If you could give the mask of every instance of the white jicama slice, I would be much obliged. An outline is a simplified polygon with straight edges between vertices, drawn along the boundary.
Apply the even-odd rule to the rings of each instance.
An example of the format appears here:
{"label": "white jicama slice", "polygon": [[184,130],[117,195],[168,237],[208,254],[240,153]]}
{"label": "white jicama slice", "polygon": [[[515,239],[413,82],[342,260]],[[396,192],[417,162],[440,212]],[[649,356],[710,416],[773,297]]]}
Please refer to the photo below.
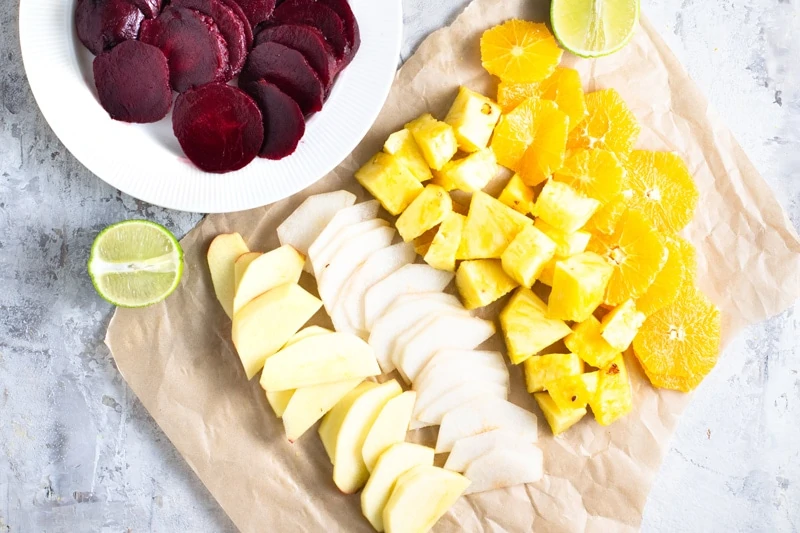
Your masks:
{"label": "white jicama slice", "polygon": [[391,226],[388,222],[379,218],[376,218],[350,225],[342,229],[330,243],[310,257],[314,275],[319,281],[329,267],[333,258],[340,250],[359,237],[375,229]]}
{"label": "white jicama slice", "polygon": [[416,390],[422,390],[426,385],[429,379],[447,379],[451,375],[470,375],[475,372],[485,372],[492,375],[503,375],[508,382],[508,369],[502,354],[498,352],[471,350],[442,350],[437,352],[419,373],[413,387]]}
{"label": "white jicama slice", "polygon": [[292,389],[359,378],[364,378],[380,374],[380,369],[375,359],[373,350],[361,339],[353,335],[342,333],[333,333],[324,335],[315,335],[288,346],[266,360],[260,382],[262,387],[268,391],[275,391]]}
{"label": "white jicama slice", "polygon": [[340,232],[346,227],[376,218],[380,205],[378,201],[374,200],[357,204],[351,206],[340,210],[333,216],[309,246],[307,255],[313,267],[313,258],[324,248],[333,241]]}
{"label": "white jicama slice", "polygon": [[468,403],[495,398],[508,399],[508,387],[484,381],[467,381],[437,398],[427,397],[427,403],[414,415],[415,419],[436,425],[440,424],[444,416],[449,412]]}
{"label": "white jicama slice", "polygon": [[439,379],[431,381],[418,388],[418,396],[414,412],[414,419],[437,424],[441,423],[441,417],[437,418],[424,417],[420,415],[430,408],[435,412],[441,410],[442,406],[449,404],[445,401],[450,395],[460,390],[461,392],[452,396],[462,398],[455,405],[460,406],[470,402],[470,395],[467,391],[474,391],[471,395],[476,397],[482,394],[508,399],[509,381],[508,375],[483,376],[479,374],[462,375],[456,374],[447,377],[448,379],[441,375]]}
{"label": "white jicama slice", "polygon": [[453,280],[453,273],[438,270],[424,264],[410,264],[401,268],[377,283],[366,292],[365,299],[365,323],[368,331],[372,329],[375,322],[392,303],[400,296],[406,294],[428,292],[441,292]]}
{"label": "white jicama slice", "polygon": [[249,249],[239,233],[217,235],[211,243],[207,253],[207,260],[214,290],[218,300],[228,316],[233,319],[233,301],[235,289],[235,261],[241,256],[248,253]]}
{"label": "white jicama slice", "polygon": [[412,418],[412,419],[409,425],[409,430],[415,430],[422,429],[422,428],[434,426],[435,424],[427,422],[416,420]]}
{"label": "white jicama slice", "polygon": [[[307,255],[310,246],[337,213],[353,205],[356,199],[355,195],[347,191],[341,190],[307,197],[300,206],[291,214],[285,220],[277,229],[277,234],[281,245],[291,245],[302,254]],[[306,264],[306,270],[310,272],[310,265]],[[373,218],[374,214],[368,217]]]}
{"label": "white jicama slice", "polygon": [[255,298],[273,288],[286,283],[295,283],[299,281],[305,261],[305,257],[292,247],[287,244],[260,256],[249,262],[238,281],[234,298],[234,314]]}
{"label": "white jicama slice", "polygon": [[443,468],[463,473],[472,462],[479,457],[497,448],[509,449],[525,453],[530,453],[541,456],[542,452],[534,443],[521,439],[516,433],[499,429],[463,438],[456,441]]}
{"label": "white jicama slice", "polygon": [[543,455],[541,450],[534,445],[532,449],[524,453],[504,447],[496,448],[472,461],[463,474],[471,481],[471,485],[466,489],[465,494],[470,494],[535,482],[539,481],[543,475]]}
{"label": "white jicama slice", "polygon": [[413,385],[413,389],[426,394],[427,389],[434,386],[444,392],[453,388],[461,383],[468,381],[484,381],[506,387],[509,387],[509,373],[504,364],[502,369],[477,359],[466,358],[462,363],[456,362],[431,367],[427,365],[419,374]]}
{"label": "white jicama slice", "polygon": [[384,531],[383,516],[383,511],[398,477],[415,466],[424,465],[432,466],[434,461],[434,452],[433,448],[407,442],[401,442],[393,445],[381,454],[367,482],[361,495],[361,501],[362,513],[378,532]]}
{"label": "white jicama slice", "polygon": [[457,297],[441,292],[426,292],[424,293],[408,294],[400,296],[376,321],[369,336],[369,343],[375,351],[376,357],[384,373],[388,373],[396,368],[391,358],[396,341],[410,328],[433,313],[463,309]]}
{"label": "white jicama slice", "polygon": [[361,378],[295,389],[290,399],[283,414],[283,422],[287,438],[292,443],[302,436],[308,429],[334,407],[338,401],[362,382]]}
{"label": "white jicama slice", "polygon": [[412,391],[406,391],[391,400],[384,406],[374,424],[370,429],[363,446],[362,455],[368,470],[372,472],[380,455],[393,444],[405,441],[417,394]]}
{"label": "white jicama slice", "polygon": [[509,431],[530,442],[536,442],[538,438],[538,424],[536,415],[516,405],[501,399],[492,399],[487,401],[474,402],[463,406],[451,411],[443,418],[436,445],[436,453],[450,452],[457,441],[467,437],[499,429]]}
{"label": "white jicama slice", "polygon": [[461,314],[453,314],[433,317],[427,320],[426,324],[412,340],[403,346],[398,358],[394,360],[395,364],[405,375],[412,382],[416,379],[419,373],[435,353],[443,349],[462,349],[469,350],[477,347],[495,334],[496,330],[493,322]]}
{"label": "white jicama slice", "polygon": [[396,232],[393,228],[387,226],[370,230],[344,243],[329,260],[327,265],[321,272],[317,280],[320,296],[327,310],[331,313],[344,286],[352,275],[368,258],[372,253],[390,246]]}

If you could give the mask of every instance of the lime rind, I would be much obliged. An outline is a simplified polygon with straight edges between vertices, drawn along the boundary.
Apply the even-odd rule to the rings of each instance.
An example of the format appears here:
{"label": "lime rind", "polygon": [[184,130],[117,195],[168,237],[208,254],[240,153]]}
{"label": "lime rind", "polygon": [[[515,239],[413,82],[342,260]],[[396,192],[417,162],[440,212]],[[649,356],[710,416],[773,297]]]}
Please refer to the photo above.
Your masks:
{"label": "lime rind", "polygon": [[[564,32],[560,30],[559,18],[558,10],[566,4],[574,2],[576,0],[552,0],[550,9],[551,21],[551,25],[554,35],[561,46],[574,55],[585,58],[596,58],[610,55],[624,48],[630,41],[634,34],[639,21],[640,13],[640,0],[630,0],[634,6],[635,12],[625,37],[618,43],[612,47],[599,50],[587,50],[575,44],[571,44]],[[589,0],[593,2],[602,1],[615,1],[613,0]]]}

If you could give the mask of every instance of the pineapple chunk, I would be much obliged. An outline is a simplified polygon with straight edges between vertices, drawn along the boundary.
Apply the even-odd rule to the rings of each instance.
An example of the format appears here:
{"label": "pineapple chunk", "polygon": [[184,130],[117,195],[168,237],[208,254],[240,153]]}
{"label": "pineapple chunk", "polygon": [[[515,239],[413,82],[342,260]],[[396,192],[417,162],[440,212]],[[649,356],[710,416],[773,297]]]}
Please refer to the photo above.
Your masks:
{"label": "pineapple chunk", "polygon": [[477,191],[482,190],[497,173],[498,169],[495,153],[490,149],[486,149],[472,153],[464,158],[451,161],[435,174],[434,182],[449,191],[456,189],[471,193]]}
{"label": "pineapple chunk", "polygon": [[479,191],[473,194],[456,259],[500,258],[503,252],[520,231],[532,223],[531,219],[517,212],[484,192]]}
{"label": "pineapple chunk", "polygon": [[584,370],[584,366],[583,362],[577,355],[569,353],[570,354],[547,354],[531,357],[525,360],[524,365],[524,372],[528,392],[532,393],[542,391],[547,389],[547,385],[561,378],[581,374]]}
{"label": "pineapple chunk", "polygon": [[521,177],[517,174],[514,174],[498,197],[498,200],[519,212],[525,215],[531,214],[533,210],[534,204],[533,198],[535,193],[532,188],[525,184]]}
{"label": "pineapple chunk", "polygon": [[455,271],[456,253],[460,243],[463,228],[466,218],[465,216],[454,212],[450,212],[441,224],[429,247],[424,254],[424,261],[434,268],[451,272]]}
{"label": "pineapple chunk", "polygon": [[554,256],[553,258],[544,265],[540,274],[537,279],[540,282],[548,286],[552,287],[555,268],[556,263],[563,260],[564,258],[558,256]]}
{"label": "pineapple chunk", "polygon": [[585,251],[591,238],[591,233],[583,231],[578,231],[571,233],[566,233],[553,227],[540,218],[535,221],[536,227],[556,243],[556,248],[555,255],[562,258],[565,258]]}
{"label": "pineapple chunk", "polygon": [[581,322],[587,319],[603,301],[606,288],[613,273],[613,267],[599,255],[592,252],[584,252],[556,263],[553,280],[552,289],[548,304],[548,317]]}
{"label": "pineapple chunk", "polygon": [[609,364],[620,352],[610,345],[601,335],[601,323],[591,314],[587,319],[573,326],[573,331],[563,340],[570,351],[579,355],[585,362],[594,367],[601,368]]}
{"label": "pineapple chunk", "polygon": [[502,265],[506,272],[521,285],[531,287],[545,266],[554,256],[556,245],[550,238],[531,224],[517,235],[501,256]]}
{"label": "pineapple chunk", "polygon": [[441,223],[452,210],[452,201],[449,193],[439,186],[434,184],[429,184],[424,189],[412,202],[399,217],[396,222],[396,227],[401,237],[407,242],[411,241]]}
{"label": "pineapple chunk", "polygon": [[465,87],[461,86],[457,95],[444,121],[453,127],[459,148],[465,152],[474,152],[486,148],[495,127],[501,116],[500,107],[490,99]]}
{"label": "pineapple chunk", "polygon": [[518,284],[504,271],[500,261],[495,259],[481,259],[461,262],[456,275],[456,286],[466,309],[471,310],[486,306],[513,290]]}
{"label": "pineapple chunk", "polygon": [[435,170],[441,170],[446,163],[450,161],[457,151],[457,142],[453,128],[449,124],[436,120],[431,114],[425,114],[405,126],[412,134],[429,167]]}
{"label": "pineapple chunk", "polygon": [[602,318],[601,334],[602,338],[610,345],[618,351],[623,351],[628,348],[645,320],[646,316],[637,310],[633,300],[628,300],[615,308]]}
{"label": "pineapple chunk", "polygon": [[439,228],[432,228],[424,233],[420,236],[414,240],[414,247],[415,251],[418,255],[423,256],[427,254],[437,233]]}
{"label": "pineapple chunk", "polygon": [[393,215],[400,215],[406,208],[423,190],[423,186],[400,161],[396,156],[380,152],[355,173],[355,179],[377,199],[387,211]]}
{"label": "pineapple chunk", "polygon": [[599,371],[563,377],[546,384],[546,388],[557,405],[562,409],[567,410],[575,408],[584,407],[593,399],[597,391],[599,378]]}
{"label": "pineapple chunk", "polygon": [[433,177],[431,170],[420,149],[409,130],[402,129],[389,136],[384,145],[384,151],[399,158],[417,180],[421,182],[429,180]]}
{"label": "pineapple chunk", "polygon": [[561,434],[575,424],[585,416],[587,412],[585,407],[565,409],[561,409],[553,400],[549,393],[545,392],[534,393],[534,398],[545,417],[549,425],[554,436]]}
{"label": "pineapple chunk", "polygon": [[522,287],[515,294],[500,314],[500,321],[511,361],[515,364],[521,363],[545,348],[562,339],[572,331],[564,321],[547,318],[547,305],[528,288]]}
{"label": "pineapple chunk", "polygon": [[598,423],[604,426],[609,425],[632,410],[632,391],[623,357],[620,353],[608,366],[601,369],[599,373],[597,393],[589,403]]}
{"label": "pineapple chunk", "polygon": [[535,204],[535,215],[554,227],[568,233],[574,233],[584,226],[601,205],[599,201],[584,196],[567,184],[548,179]]}

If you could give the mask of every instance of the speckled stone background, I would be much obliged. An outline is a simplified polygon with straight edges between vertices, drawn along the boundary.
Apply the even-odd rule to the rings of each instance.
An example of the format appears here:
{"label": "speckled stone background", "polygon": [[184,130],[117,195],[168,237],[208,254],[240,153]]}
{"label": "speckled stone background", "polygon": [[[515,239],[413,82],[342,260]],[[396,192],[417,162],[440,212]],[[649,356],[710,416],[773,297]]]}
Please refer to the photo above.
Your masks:
{"label": "speckled stone background", "polygon": [[[105,225],[127,218],[144,217],[164,224],[181,236],[201,218],[147,205],[110,188],[83,168],[59,143],[40,114],[27,83],[20,56],[17,25],[19,0],[2,0],[0,12],[0,532],[26,533],[141,532],[230,532],[236,530],[121,379],[102,340],[112,309],[95,295],[84,269],[93,236]],[[743,332],[727,350],[717,368],[701,386],[680,425],[649,499],[642,530],[663,532],[797,532],[800,525],[800,304],[780,316]],[[788,212],[796,228],[800,226],[800,0],[642,0],[644,10],[735,133]],[[404,0],[406,38],[402,57],[408,57],[428,32],[452,20],[468,0]]]}

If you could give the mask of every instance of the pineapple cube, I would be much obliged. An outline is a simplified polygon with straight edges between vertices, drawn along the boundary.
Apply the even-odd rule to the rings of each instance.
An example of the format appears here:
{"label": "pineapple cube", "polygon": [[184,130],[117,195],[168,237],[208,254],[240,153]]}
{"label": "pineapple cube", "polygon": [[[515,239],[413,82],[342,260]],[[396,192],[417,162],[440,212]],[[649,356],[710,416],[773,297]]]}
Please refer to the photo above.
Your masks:
{"label": "pineapple cube", "polygon": [[458,148],[454,130],[449,124],[436,120],[431,114],[425,114],[405,126],[412,134],[429,167],[435,170],[441,170],[447,162],[449,162],[456,153]]}
{"label": "pineapple cube", "polygon": [[534,393],[534,398],[548,423],[554,436],[561,434],[575,424],[585,416],[587,412],[585,407],[565,409],[561,409],[553,400],[549,393],[545,392]]}
{"label": "pineapple cube", "polygon": [[500,320],[510,359],[515,364],[521,363],[545,348],[562,339],[572,331],[562,320],[547,318],[547,305],[528,288],[522,287],[515,294],[500,314]]}
{"label": "pineapple cube", "polygon": [[617,350],[608,343],[601,335],[601,323],[591,314],[587,319],[573,326],[573,331],[563,340],[570,351],[579,355],[585,362],[594,367],[601,368],[607,365],[619,354],[619,350]]}
{"label": "pineapple cube", "polygon": [[589,404],[598,423],[604,426],[609,425],[632,410],[632,391],[623,357],[620,353],[610,364],[599,371],[597,392]]}
{"label": "pineapple cube", "polygon": [[460,243],[463,228],[466,218],[465,216],[454,212],[450,212],[441,224],[429,247],[424,254],[424,261],[434,268],[451,272],[455,271],[456,253]]}
{"label": "pineapple cube", "polygon": [[601,205],[599,201],[584,196],[567,184],[549,180],[543,188],[535,204],[535,215],[554,227],[568,233],[574,233],[584,226]]}
{"label": "pineapple cube", "polygon": [[457,288],[466,309],[471,310],[486,306],[513,290],[519,285],[504,271],[500,261],[495,259],[481,259],[462,262],[457,271],[455,280]]}
{"label": "pineapple cube", "polygon": [[462,85],[444,121],[453,127],[459,148],[465,152],[474,152],[486,148],[495,127],[501,116],[501,109],[497,104],[487,97],[471,90]]}
{"label": "pineapple cube", "polygon": [[585,407],[594,397],[597,391],[599,379],[599,371],[563,377],[546,384],[546,388],[549,392],[555,403],[562,409],[567,410],[574,408]]}
{"label": "pineapple cube", "polygon": [[591,233],[583,231],[578,231],[571,233],[566,233],[553,227],[540,218],[535,220],[535,226],[556,243],[556,248],[555,255],[562,258],[565,258],[585,251],[591,238]]}
{"label": "pineapple cube", "polygon": [[503,267],[507,273],[521,285],[531,287],[545,266],[554,256],[556,245],[550,238],[531,224],[520,232],[502,254],[501,259]]}
{"label": "pineapple cube", "polygon": [[514,174],[498,197],[498,200],[519,212],[525,215],[531,214],[533,210],[534,204],[533,200],[534,192],[532,188],[525,184],[521,177],[518,174]]}
{"label": "pineapple cube", "polygon": [[433,228],[427,231],[420,236],[414,239],[414,247],[415,251],[418,255],[423,256],[428,252],[437,233],[439,228]]}
{"label": "pineapple cube", "polygon": [[420,149],[409,130],[403,129],[394,133],[388,137],[384,145],[384,151],[389,154],[397,156],[400,160],[417,180],[421,182],[429,180],[433,177],[431,170]]}
{"label": "pineapple cube", "polygon": [[471,193],[477,191],[482,190],[497,173],[498,169],[495,153],[490,149],[485,149],[473,153],[461,159],[452,160],[436,173],[434,183],[441,185],[448,191],[456,189]]}
{"label": "pineapple cube", "polygon": [[603,301],[606,289],[613,272],[613,268],[604,258],[592,252],[584,252],[556,263],[553,280],[552,289],[548,303],[548,316],[552,318],[581,322],[587,319]]}
{"label": "pineapple cube", "polygon": [[423,186],[400,161],[396,156],[380,152],[355,173],[355,179],[377,199],[387,211],[393,215],[400,215],[406,208],[423,190]]}
{"label": "pineapple cube", "polygon": [[554,256],[553,258],[546,263],[543,267],[541,272],[538,277],[538,281],[548,286],[552,287],[555,268],[556,263],[563,260],[564,258],[558,256]]}
{"label": "pineapple cube", "polygon": [[503,252],[521,230],[532,224],[532,220],[507,206],[484,192],[479,191],[473,194],[456,259],[500,258]]}
{"label": "pineapple cube", "polygon": [[626,350],[633,340],[645,320],[646,316],[637,310],[633,300],[628,300],[615,308],[603,317],[601,327],[601,335],[604,340],[619,352]]}
{"label": "pineapple cube", "polygon": [[567,353],[569,354],[547,354],[531,357],[524,361],[524,371],[527,388],[529,393],[539,392],[547,389],[547,385],[563,377],[578,375],[583,373],[584,369],[583,361],[575,354]]}
{"label": "pineapple cube", "polygon": [[396,228],[405,242],[411,241],[441,223],[452,210],[452,201],[449,193],[439,186],[434,184],[428,184],[399,217],[396,222]]}

